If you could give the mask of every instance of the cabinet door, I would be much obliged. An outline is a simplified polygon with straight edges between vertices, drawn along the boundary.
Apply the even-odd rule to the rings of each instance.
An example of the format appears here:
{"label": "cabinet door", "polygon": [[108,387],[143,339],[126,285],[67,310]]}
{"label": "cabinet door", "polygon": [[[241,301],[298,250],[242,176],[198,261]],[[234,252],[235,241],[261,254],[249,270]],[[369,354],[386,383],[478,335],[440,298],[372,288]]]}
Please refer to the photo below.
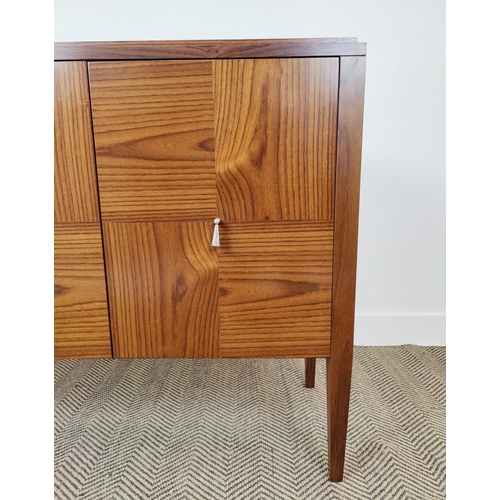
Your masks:
{"label": "cabinet door", "polygon": [[[106,258],[113,343],[117,357],[312,356],[328,356],[330,339],[333,226],[333,195],[338,69],[338,59],[323,59],[114,62],[90,63],[90,83]],[[221,217],[221,247],[216,250],[210,245],[214,217]]]}
{"label": "cabinet door", "polygon": [[214,143],[212,61],[135,61],[89,63],[91,94],[104,238],[113,344],[115,357],[219,357],[218,282],[216,251],[211,245],[213,221],[217,215]]}
{"label": "cabinet door", "polygon": [[221,356],[251,357],[258,356],[293,356],[328,357],[330,352],[333,242],[333,199],[338,81],[338,58],[322,58],[318,59],[292,59],[226,60],[214,61],[216,167],[221,240],[219,252]]}
{"label": "cabinet door", "polygon": [[54,143],[55,147],[54,156],[54,218],[55,222],[54,247],[54,337],[55,357],[96,358],[111,357],[111,347],[101,233],[92,134],[87,68],[86,62],[56,62],[54,66],[55,71],[54,90]]}

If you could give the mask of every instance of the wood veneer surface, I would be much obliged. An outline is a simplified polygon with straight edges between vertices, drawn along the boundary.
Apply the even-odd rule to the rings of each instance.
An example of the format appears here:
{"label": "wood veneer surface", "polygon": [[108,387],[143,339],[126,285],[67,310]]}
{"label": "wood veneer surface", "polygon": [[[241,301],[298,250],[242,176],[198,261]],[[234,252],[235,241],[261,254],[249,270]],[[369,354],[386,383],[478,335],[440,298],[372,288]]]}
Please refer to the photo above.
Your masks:
{"label": "wood veneer surface", "polygon": [[54,161],[54,212],[55,222],[100,222],[99,214],[96,173],[95,167],[87,72],[87,65],[83,62],[56,62],[54,66]]}
{"label": "wood veneer surface", "polygon": [[54,238],[54,336],[55,358],[111,358],[111,346],[102,245],[100,223],[80,223],[78,224],[56,224]]}
{"label": "wood veneer surface", "polygon": [[338,58],[309,59],[214,60],[215,133],[219,217],[223,220],[333,220],[333,197],[338,80]]}
{"label": "wood veneer surface", "polygon": [[218,250],[220,298],[220,340],[222,357],[296,357],[309,356],[324,357],[329,354],[330,347],[333,222],[319,221],[295,221],[290,223],[282,222],[231,222],[221,225],[221,246]]}
{"label": "wood veneer surface", "polygon": [[183,222],[103,223],[107,268],[110,312],[115,358],[210,358],[219,356],[218,268],[216,250],[210,245],[212,225],[208,223],[188,221]]}
{"label": "wood veneer surface", "polygon": [[103,221],[134,221],[197,220],[216,217],[216,205],[212,66],[210,61],[136,61],[130,62],[89,63],[91,93],[102,217]]}

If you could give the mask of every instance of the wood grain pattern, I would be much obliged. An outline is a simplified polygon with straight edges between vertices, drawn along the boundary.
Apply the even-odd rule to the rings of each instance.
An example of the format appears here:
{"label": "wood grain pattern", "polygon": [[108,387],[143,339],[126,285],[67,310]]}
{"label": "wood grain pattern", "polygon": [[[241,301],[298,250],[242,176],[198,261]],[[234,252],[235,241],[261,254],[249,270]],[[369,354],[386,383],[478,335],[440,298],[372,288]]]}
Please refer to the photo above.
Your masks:
{"label": "wood grain pattern", "polygon": [[174,62],[170,61],[143,62],[136,61],[127,63],[89,63],[91,92],[102,217],[103,221],[188,220],[216,217],[216,197],[214,155],[213,94],[211,62],[205,61]]}
{"label": "wood grain pattern", "polygon": [[359,57],[341,58],[340,76],[338,134],[335,197],[335,233],[334,252],[331,354],[327,362],[327,397],[328,419],[329,462],[330,480],[341,482],[343,475],[352,369],[356,279],[358,220],[364,95],[365,67],[365,58]]}
{"label": "wood grain pattern", "polygon": [[216,160],[219,215],[224,221],[235,220],[333,220],[333,193],[338,81],[338,58],[315,59],[231,60],[214,61],[214,80]]}
{"label": "wood grain pattern", "polygon": [[111,358],[111,346],[102,247],[100,223],[81,223],[79,224],[56,224],[54,238],[54,345],[56,358]]}
{"label": "wood grain pattern", "polygon": [[54,189],[54,212],[55,222],[99,222],[99,215],[97,185],[91,124],[87,68],[85,62],[59,62],[54,64],[54,158],[55,162],[54,169],[55,182]]}
{"label": "wood grain pattern", "polygon": [[218,287],[217,254],[210,244],[213,224],[200,222],[148,222],[144,223],[103,223],[114,356],[118,358],[204,358],[218,357]]}
{"label": "wood grain pattern", "polygon": [[305,387],[308,388],[314,388],[315,382],[316,359],[317,358],[305,358]]}
{"label": "wood grain pattern", "polygon": [[221,357],[325,357],[329,355],[330,347],[333,222],[299,222],[264,222],[222,223],[220,227],[221,246],[218,250],[220,299],[220,335]]}
{"label": "wood grain pattern", "polygon": [[268,39],[246,40],[205,40],[183,41],[135,41],[103,42],[62,42],[54,44],[54,60],[83,60],[87,61],[98,60],[178,59],[259,58],[290,57],[318,57],[333,56],[366,55],[366,43],[357,43],[355,38],[314,38],[310,39]]}

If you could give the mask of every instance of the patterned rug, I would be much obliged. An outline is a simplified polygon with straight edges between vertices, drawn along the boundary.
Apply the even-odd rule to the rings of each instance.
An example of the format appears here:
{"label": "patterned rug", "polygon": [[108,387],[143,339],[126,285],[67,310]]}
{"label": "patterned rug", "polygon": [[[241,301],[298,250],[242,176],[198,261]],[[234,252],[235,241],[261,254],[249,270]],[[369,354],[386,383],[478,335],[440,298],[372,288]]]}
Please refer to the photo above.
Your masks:
{"label": "patterned rug", "polygon": [[304,388],[304,361],[300,359],[192,360],[56,360],[55,365],[55,498],[60,499],[343,499],[348,500],[445,499],[445,347],[393,346],[389,347],[355,347],[353,375],[344,481],[340,483],[329,483],[327,465],[325,362],[318,359],[315,389]]}

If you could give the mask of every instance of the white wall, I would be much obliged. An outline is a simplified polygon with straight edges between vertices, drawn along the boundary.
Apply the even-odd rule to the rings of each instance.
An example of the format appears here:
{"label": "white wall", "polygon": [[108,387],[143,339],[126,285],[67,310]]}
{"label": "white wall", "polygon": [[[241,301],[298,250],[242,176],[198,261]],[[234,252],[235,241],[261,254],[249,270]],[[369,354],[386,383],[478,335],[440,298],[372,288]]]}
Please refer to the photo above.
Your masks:
{"label": "white wall", "polygon": [[184,0],[171,1],[149,0],[55,0],[55,41],[139,40],[328,37],[353,36],[368,44],[360,219],[355,343],[359,345],[403,344],[444,345],[445,341],[445,0],[387,0],[301,1],[255,0],[251,2]]}

